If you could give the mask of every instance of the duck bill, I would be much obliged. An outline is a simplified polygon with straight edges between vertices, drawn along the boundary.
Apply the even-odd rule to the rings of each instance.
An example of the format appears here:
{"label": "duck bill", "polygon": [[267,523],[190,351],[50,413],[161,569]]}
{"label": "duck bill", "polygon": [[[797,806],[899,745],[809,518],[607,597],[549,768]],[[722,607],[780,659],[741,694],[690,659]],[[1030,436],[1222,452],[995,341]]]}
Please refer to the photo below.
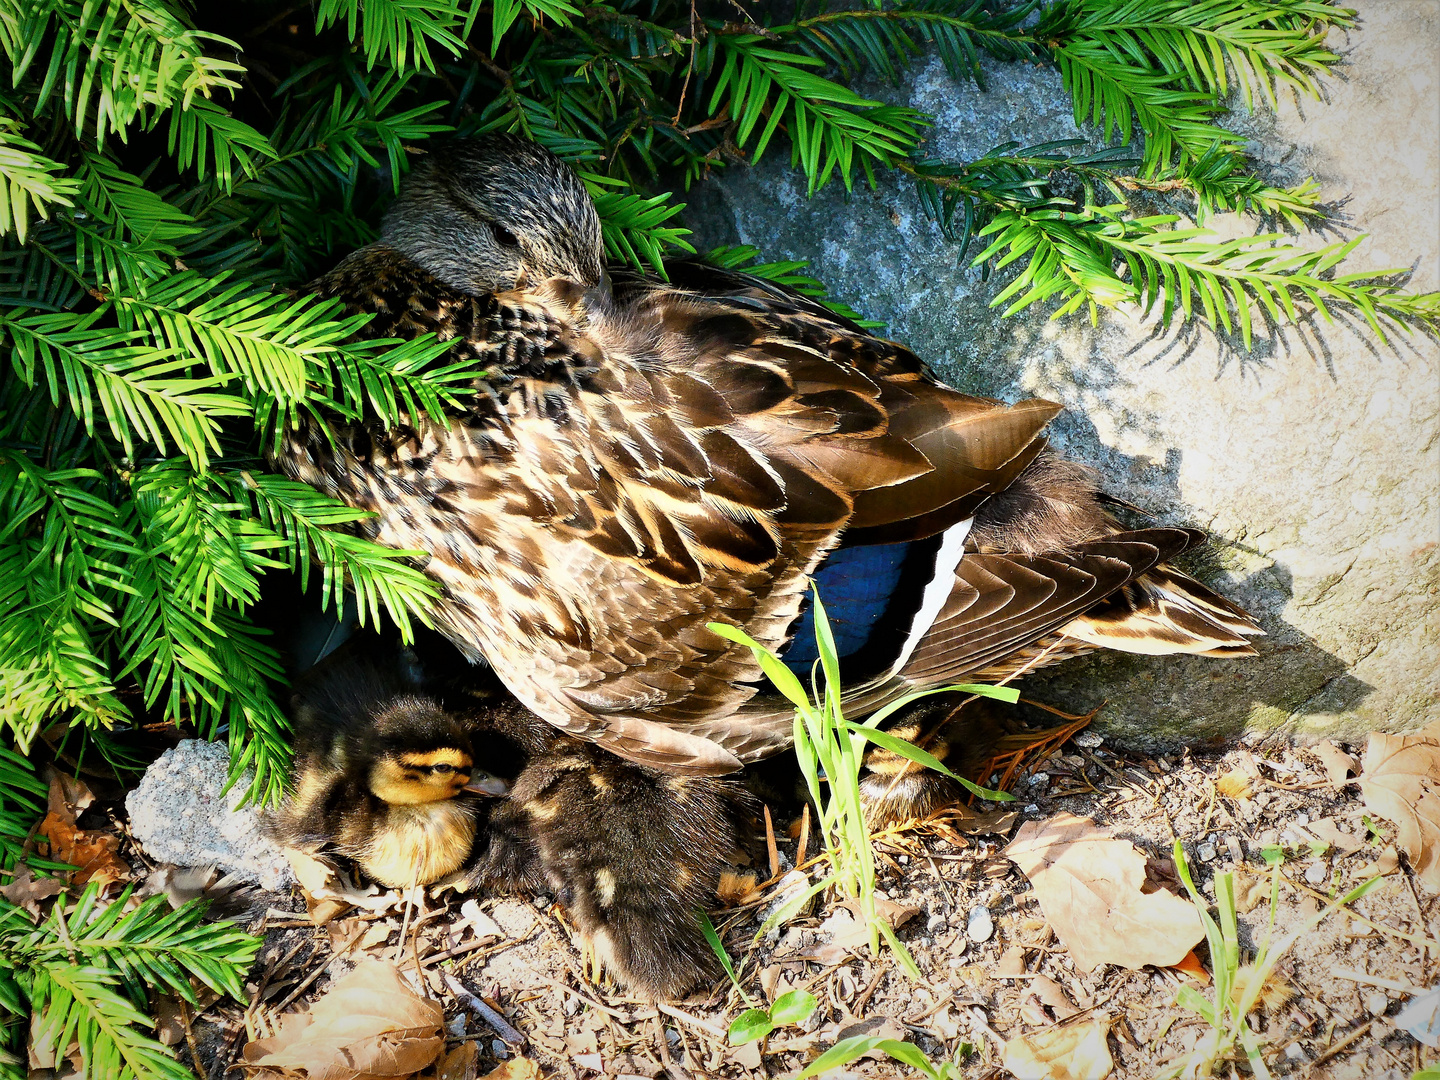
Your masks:
{"label": "duck bill", "polygon": [[510,783],[502,778],[493,776],[486,776],[482,778],[472,779],[462,790],[486,796],[499,797],[507,795],[510,790]]}

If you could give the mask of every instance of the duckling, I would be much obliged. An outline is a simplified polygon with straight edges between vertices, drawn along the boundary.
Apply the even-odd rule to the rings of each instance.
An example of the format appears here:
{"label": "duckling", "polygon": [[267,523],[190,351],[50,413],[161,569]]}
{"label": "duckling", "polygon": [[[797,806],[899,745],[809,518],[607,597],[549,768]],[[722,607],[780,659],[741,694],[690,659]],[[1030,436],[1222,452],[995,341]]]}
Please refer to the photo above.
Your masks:
{"label": "duckling", "polygon": [[501,797],[510,789],[508,781],[477,766],[470,730],[431,697],[411,691],[393,671],[365,663],[355,651],[346,650],[330,658],[306,674],[292,700],[296,756],[291,790],[271,820],[272,831],[283,844],[310,849],[326,844],[355,862],[372,879],[391,888],[430,884],[461,869],[473,852],[482,815],[480,802],[466,795]]}
{"label": "duckling", "polygon": [[813,576],[825,597],[845,576],[866,585],[843,644],[844,709],[858,719],[918,689],[1007,677],[1102,647],[1152,655],[1249,656],[1260,629],[1249,615],[1170,563],[1206,537],[1188,528],[1127,529],[1105,511],[1094,475],[1048,450],[1044,430],[1062,406],[1038,399],[1009,404],[964,394],[940,382],[915,354],[777,283],[695,262],[669,263],[666,282],[605,264],[600,221],[584,185],[560,159],[524,139],[493,135],[435,145],[415,167],[381,225],[381,240],[350,255],[310,288],[371,318],[358,333],[375,338],[435,333],[452,344],[447,359],[486,372],[444,418],[416,414],[398,425],[304,414],[286,431],[276,462],[284,472],[371,514],[355,527],[391,548],[428,551],[425,571],[438,586],[437,625],[472,661],[487,660],[524,707],[563,731],[642,764],[688,776],[725,775],[790,745],[793,708],[767,687],[751,650],[708,629],[727,622],[775,653],[810,637],[802,609]]}

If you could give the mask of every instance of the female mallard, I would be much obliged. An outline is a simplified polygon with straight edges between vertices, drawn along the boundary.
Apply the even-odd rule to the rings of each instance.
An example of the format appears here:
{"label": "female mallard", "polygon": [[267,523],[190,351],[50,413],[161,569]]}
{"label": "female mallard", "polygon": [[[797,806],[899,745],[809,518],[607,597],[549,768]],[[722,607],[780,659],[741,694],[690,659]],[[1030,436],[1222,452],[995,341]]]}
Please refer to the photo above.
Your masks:
{"label": "female mallard", "polygon": [[843,616],[849,713],[867,713],[911,690],[967,679],[992,679],[1100,647],[1152,654],[1248,655],[1259,627],[1242,611],[1166,563],[1205,537],[1187,528],[1124,529],[1105,513],[1089,473],[1048,453],[1041,431],[1061,406],[1036,399],[1008,405],[963,394],[937,381],[913,354],[779,285],[695,263],[671,264],[669,282],[605,271],[600,223],[583,185],[559,159],[528,142],[495,136],[440,145],[417,165],[383,223],[381,240],[349,256],[312,287],[355,312],[374,312],[365,336],[410,338],[429,330],[455,343],[449,359],[472,361],[488,375],[445,424],[423,416],[390,431],[374,423],[302,423],[289,432],[279,458],[283,470],[374,515],[360,526],[382,545],[431,552],[425,569],[441,588],[437,624],[471,659],[485,658],[522,703],[555,726],[633,760],[678,773],[723,774],[789,743],[791,708],[759,690],[760,672],[749,651],[707,630],[709,621],[731,622],[774,651],[810,631],[798,621],[812,574],[823,597],[865,591]]}

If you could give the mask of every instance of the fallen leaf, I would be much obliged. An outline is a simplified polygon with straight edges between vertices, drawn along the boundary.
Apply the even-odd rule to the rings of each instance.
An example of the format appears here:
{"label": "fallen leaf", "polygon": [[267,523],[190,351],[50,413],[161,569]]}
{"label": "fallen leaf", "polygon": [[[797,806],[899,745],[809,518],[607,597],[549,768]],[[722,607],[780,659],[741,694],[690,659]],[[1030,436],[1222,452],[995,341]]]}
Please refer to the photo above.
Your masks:
{"label": "fallen leaf", "polygon": [[1064,990],[1056,981],[1044,976],[1037,976],[1030,980],[1030,990],[1041,1003],[1054,1011],[1057,1019],[1062,1022],[1075,1015],[1078,1010]]}
{"label": "fallen leaf", "polygon": [[1334,819],[1324,818],[1309,823],[1308,831],[1318,839],[1327,843],[1343,853],[1348,854],[1361,850],[1364,845],[1362,840],[1352,834],[1342,830]]}
{"label": "fallen leaf", "polygon": [[[875,897],[876,914],[893,929],[900,928],[918,913],[920,908],[915,905],[898,903],[882,897]],[[859,899],[849,899],[836,904],[837,908],[849,910],[859,919],[863,916]]]}
{"label": "fallen leaf", "polygon": [[1209,986],[1211,981],[1210,975],[1204,968],[1193,949],[1178,963],[1171,968],[1190,977],[1202,986]]}
{"label": "fallen leaf", "polygon": [[828,916],[816,930],[822,936],[829,934],[829,940],[820,942],[815,948],[796,958],[812,960],[828,967],[839,963],[852,953],[868,948],[870,939],[867,926],[852,915],[848,909],[838,909]]}
{"label": "fallen leaf", "polygon": [[1398,736],[1375,732],[1370,734],[1364,755],[1360,782],[1362,795],[1367,809],[1394,822],[1397,828],[1397,845],[1405,852],[1416,875],[1430,893],[1440,892],[1440,721],[1415,734]]}
{"label": "fallen leaf", "polygon": [[568,1053],[575,1055],[597,1053],[599,1048],[596,1032],[592,1030],[577,1032],[564,1036],[563,1042]]}
{"label": "fallen leaf", "polygon": [[22,908],[36,920],[40,917],[41,911],[39,902],[52,897],[64,890],[65,884],[62,879],[54,877],[36,878],[28,865],[21,862],[16,864],[10,884],[0,889],[0,895],[12,904]]}
{"label": "fallen leaf", "polygon": [[398,893],[380,890],[374,883],[360,889],[348,883],[332,863],[296,848],[285,847],[283,851],[293,871],[307,905],[308,916],[314,925],[325,925],[352,906],[374,913],[382,913],[392,910],[401,899]]}
{"label": "fallen leaf", "polygon": [[1393,845],[1387,845],[1377,858],[1358,872],[1361,877],[1366,878],[1378,876],[1386,876],[1395,872],[1399,867],[1398,854]]}
{"label": "fallen leaf", "polygon": [[504,932],[490,916],[481,910],[478,902],[473,897],[461,904],[460,913],[465,923],[479,941],[496,940],[504,938]]}
{"label": "fallen leaf", "polygon": [[541,1072],[537,1063],[532,1059],[522,1056],[517,1056],[506,1060],[485,1076],[482,1080],[541,1080]]}
{"label": "fallen leaf", "polygon": [[1071,1026],[1058,1026],[1007,1040],[1003,1057],[1004,1067],[1018,1080],[1104,1080],[1113,1070],[1114,1065],[1106,1041],[1108,1024],[1099,1019]]}
{"label": "fallen leaf", "polygon": [[1103,962],[1133,969],[1149,964],[1166,967],[1176,964],[1204,935],[1199,915],[1191,903],[1163,890],[1141,892],[1146,879],[1146,858],[1128,842],[1116,839],[1087,819],[1063,813],[1043,822],[1026,822],[1004,852],[1030,879],[1045,915],[1060,940],[1067,946],[1078,969],[1087,973]]}
{"label": "fallen leaf", "polygon": [[1216,791],[1221,795],[1236,801],[1249,800],[1253,794],[1253,786],[1251,777],[1237,769],[1220,776],[1215,782]]}
{"label": "fallen leaf", "polygon": [[67,821],[64,814],[50,812],[41,824],[37,834],[45,837],[46,841],[42,848],[49,857],[75,866],[77,870],[67,873],[66,878],[71,884],[80,885],[93,881],[102,886],[115,882],[129,880],[132,872],[128,864],[118,856],[119,837],[113,833],[96,830],[83,830],[75,828],[72,818]]}
{"label": "fallen leaf", "polygon": [[46,769],[48,783],[47,804],[47,813],[52,814],[67,824],[73,825],[80,814],[94,802],[94,795],[82,780],[59,773],[52,766]]}
{"label": "fallen leaf", "polygon": [[433,1076],[434,1080],[476,1080],[478,1070],[479,1048],[475,1042],[465,1042],[457,1046],[437,1062],[432,1073],[424,1074],[428,1077]]}
{"label": "fallen leaf", "polygon": [[332,920],[325,928],[331,944],[332,951],[338,953],[348,949],[358,954],[362,954],[384,943],[396,927],[383,920],[366,920],[358,918]]}
{"label": "fallen leaf", "polygon": [[1018,946],[1012,946],[1003,953],[997,965],[995,975],[999,978],[1007,978],[1023,976],[1025,971],[1024,949]]}
{"label": "fallen leaf", "polygon": [[598,1053],[585,1055],[575,1055],[571,1060],[578,1067],[598,1073],[603,1073],[604,1069],[603,1057]]}
{"label": "fallen leaf", "polygon": [[1343,786],[1351,773],[1359,773],[1360,769],[1357,759],[1352,755],[1342,750],[1333,741],[1325,740],[1310,748],[1320,759],[1329,781],[1336,788]]}
{"label": "fallen leaf", "polygon": [[758,1070],[762,1064],[761,1045],[761,1040],[754,1040],[741,1045],[729,1048],[727,1052],[732,1061],[743,1068],[750,1070]]}
{"label": "fallen leaf", "polygon": [[155,1036],[163,1045],[172,1046],[179,1044],[185,1038],[185,1027],[179,999],[175,995],[163,994],[156,996],[154,1001],[155,1015]]}
{"label": "fallen leaf", "polygon": [[969,835],[1002,835],[1008,833],[1018,815],[1017,811],[984,811],[978,812],[960,806],[950,824],[958,832]]}
{"label": "fallen leaf", "polygon": [[307,1013],[291,1013],[282,1019],[276,1036],[247,1043],[242,1055],[247,1064],[277,1070],[282,1076],[316,1080],[363,1080],[411,1076],[435,1062],[444,1048],[443,1011],[438,1003],[415,995],[392,964],[370,959],[336,983]]}

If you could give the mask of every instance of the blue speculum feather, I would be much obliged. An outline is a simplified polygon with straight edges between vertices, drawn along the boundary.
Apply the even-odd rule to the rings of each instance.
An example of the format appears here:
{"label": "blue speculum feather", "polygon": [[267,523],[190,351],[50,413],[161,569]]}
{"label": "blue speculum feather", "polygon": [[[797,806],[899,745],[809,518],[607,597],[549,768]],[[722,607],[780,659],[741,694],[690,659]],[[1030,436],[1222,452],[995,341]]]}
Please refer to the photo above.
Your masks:
{"label": "blue speculum feather", "polygon": [[[814,574],[815,587],[823,598],[839,657],[843,659],[858,652],[866,645],[889,605],[899,586],[906,557],[912,545],[901,543],[843,548],[832,553]],[[807,595],[798,617],[792,625],[793,641],[780,657],[796,674],[805,675],[818,657],[812,622],[812,598]]]}

